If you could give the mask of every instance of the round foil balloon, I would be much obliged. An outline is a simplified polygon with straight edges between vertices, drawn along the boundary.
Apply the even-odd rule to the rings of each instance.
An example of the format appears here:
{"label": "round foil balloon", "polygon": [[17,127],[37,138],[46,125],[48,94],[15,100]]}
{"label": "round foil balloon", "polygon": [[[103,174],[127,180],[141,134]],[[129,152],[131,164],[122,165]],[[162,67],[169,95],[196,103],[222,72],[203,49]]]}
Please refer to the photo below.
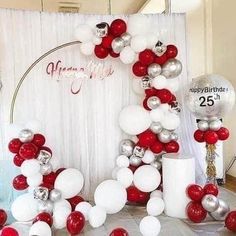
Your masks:
{"label": "round foil balloon", "polygon": [[186,98],[187,104],[190,110],[197,118],[204,119],[213,119],[217,117],[221,118],[233,108],[235,101],[235,92],[233,87],[230,82],[223,77],[219,75],[206,75],[197,78],[193,80],[188,91]]}

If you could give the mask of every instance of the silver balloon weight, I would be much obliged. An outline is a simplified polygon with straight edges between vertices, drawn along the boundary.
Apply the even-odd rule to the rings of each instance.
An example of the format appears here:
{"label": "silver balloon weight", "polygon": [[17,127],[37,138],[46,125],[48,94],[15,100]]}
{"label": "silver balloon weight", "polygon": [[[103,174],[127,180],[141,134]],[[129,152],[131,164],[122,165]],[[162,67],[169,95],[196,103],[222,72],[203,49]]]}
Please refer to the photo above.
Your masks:
{"label": "silver balloon weight", "polygon": [[161,56],[166,52],[167,48],[166,44],[165,46],[161,41],[158,41],[155,45],[152,50],[156,55],[160,57]]}

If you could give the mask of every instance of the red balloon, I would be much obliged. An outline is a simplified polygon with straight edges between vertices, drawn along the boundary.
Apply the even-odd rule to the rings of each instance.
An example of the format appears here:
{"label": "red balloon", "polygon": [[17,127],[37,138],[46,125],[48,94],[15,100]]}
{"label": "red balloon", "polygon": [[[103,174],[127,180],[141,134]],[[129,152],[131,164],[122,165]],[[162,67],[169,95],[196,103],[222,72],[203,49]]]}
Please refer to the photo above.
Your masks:
{"label": "red balloon", "polygon": [[192,202],[194,201],[190,202],[187,206],[187,215],[190,220],[195,223],[199,223],[203,221],[206,217],[207,215],[207,211],[202,207],[201,203],[197,202]]}
{"label": "red balloon", "polygon": [[35,144],[31,143],[25,143],[20,147],[19,154],[20,156],[25,159],[32,159],[37,157],[38,152],[38,148]]}
{"label": "red balloon", "polygon": [[80,212],[79,211],[75,211],[73,212],[68,216],[67,221],[67,228],[68,232],[72,235],[76,235],[80,233],[83,229],[85,224],[85,219],[84,215]]}
{"label": "red balloon", "polygon": [[137,77],[141,77],[147,75],[147,66],[143,65],[140,61],[138,61],[135,63],[134,64],[132,68],[134,75],[139,76]]}
{"label": "red balloon", "polygon": [[110,49],[111,47],[112,42],[114,38],[112,35],[108,35],[102,38],[102,43],[101,43],[104,48]]}
{"label": "red balloon", "polygon": [[150,197],[150,193],[144,192],[143,192],[139,190],[138,202],[136,203],[143,204],[147,204],[148,200],[149,202]]}
{"label": "red balloon", "polygon": [[113,21],[110,26],[110,32],[113,36],[117,37],[126,32],[127,26],[125,21],[121,19],[117,19]]}
{"label": "red balloon", "polygon": [[171,58],[175,58],[177,56],[178,52],[178,50],[176,46],[174,45],[168,45],[167,48],[166,55],[168,59]]}
{"label": "red balloon", "polygon": [[120,56],[120,54],[118,53],[116,53],[112,50],[110,50],[109,53],[111,57],[116,58]]}
{"label": "red balloon", "polygon": [[45,137],[41,134],[35,134],[33,140],[32,141],[36,146],[41,147],[44,145],[46,140],[45,141]]}
{"label": "red balloon", "polygon": [[16,139],[12,139],[9,144],[8,147],[10,152],[14,153],[18,153],[20,149],[21,145],[22,147],[22,143],[17,137]]}
{"label": "red balloon", "polygon": [[158,90],[154,88],[149,88],[151,89],[147,89],[146,88],[145,93],[148,97],[154,96],[157,96],[158,92]]}
{"label": "red balloon", "polygon": [[233,212],[230,212],[227,216],[225,220],[225,225],[227,228],[229,230],[233,232],[236,232],[236,211],[231,211]]}
{"label": "red balloon", "polygon": [[215,196],[218,196],[219,191],[217,186],[213,184],[209,183],[210,184],[206,184],[203,189],[205,194],[211,194]]}
{"label": "red balloon", "polygon": [[156,141],[150,148],[152,152],[154,152],[156,154],[161,153],[163,151],[164,147],[162,143],[158,141]]}
{"label": "red balloon", "polygon": [[179,150],[179,146],[178,142],[174,141],[170,141],[169,143],[164,144],[165,151],[168,153],[177,153]]}
{"label": "red balloon", "polygon": [[139,61],[144,65],[149,65],[153,63],[155,58],[155,56],[152,50],[148,49],[145,50],[139,53]]}
{"label": "red balloon", "polygon": [[229,135],[229,130],[227,128],[223,127],[222,127],[215,133],[217,133],[219,140],[225,141],[224,140],[228,139]]}
{"label": "red balloon", "polygon": [[42,150],[48,151],[52,156],[52,152],[50,148],[45,146],[43,146],[39,149]]}
{"label": "red balloon", "polygon": [[154,60],[154,62],[160,65],[166,64],[165,63],[168,59],[166,53],[163,54],[163,55],[159,57],[160,56],[156,56]]}
{"label": "red balloon", "polygon": [[17,190],[24,190],[28,188],[27,179],[24,175],[21,174],[21,175],[16,176],[13,180],[13,187]]}
{"label": "red balloon", "polygon": [[76,207],[79,203],[84,201],[84,199],[80,196],[76,196],[74,197],[66,200],[70,201],[69,202],[72,208],[72,211],[74,211]]}
{"label": "red balloon", "polygon": [[54,172],[52,172],[47,175],[43,175],[43,183],[46,183],[51,185],[54,186],[55,181],[57,177],[57,174]]}
{"label": "red balloon", "polygon": [[139,200],[139,191],[135,186],[131,186],[126,189],[127,193],[127,199],[129,202],[133,202],[137,203]]}
{"label": "red balloon", "polygon": [[154,134],[151,130],[147,130],[142,133],[138,135],[139,140],[139,144],[142,148],[143,147],[147,148],[151,146],[155,143],[156,140],[157,142],[156,134]]}
{"label": "red balloon", "polygon": [[11,227],[5,227],[2,229],[1,236],[19,236],[19,235],[16,229],[15,229]]}
{"label": "red balloon", "polygon": [[1,209],[0,210],[0,226],[4,226],[5,222],[6,224],[7,218],[7,214],[5,210]]}
{"label": "red balloon", "polygon": [[205,132],[204,137],[205,140],[207,144],[215,144],[218,140],[218,136],[216,132],[215,131],[211,131],[209,130]]}
{"label": "red balloon", "polygon": [[188,186],[186,191],[188,196],[191,200],[200,202],[204,196],[205,193],[204,192],[203,188],[201,186],[194,184]]}
{"label": "red balloon", "polygon": [[205,132],[198,129],[199,130],[196,130],[194,134],[194,138],[196,141],[201,143],[205,141],[204,136]]}
{"label": "red balloon", "polygon": [[40,187],[44,187],[48,189],[50,192],[53,188],[54,190],[54,186],[49,183],[44,183],[40,184]]}
{"label": "red balloon", "polygon": [[103,59],[107,57],[109,53],[109,51],[106,47],[105,49],[102,45],[96,45],[94,51],[95,54],[98,58]]}
{"label": "red balloon", "polygon": [[124,229],[122,228],[117,228],[115,229],[111,232],[109,236],[129,236],[128,232]]}
{"label": "red balloon", "polygon": [[20,167],[25,160],[26,159],[22,158],[19,154],[16,154],[13,159],[14,164],[19,167]]}
{"label": "red balloon", "polygon": [[150,111],[153,110],[149,108],[147,104],[147,101],[149,97],[146,97],[143,101],[143,106],[146,110]]}
{"label": "red balloon", "polygon": [[139,166],[135,166],[129,165],[129,167],[128,168],[134,173],[137,169],[140,165],[141,167],[141,163]]}
{"label": "red balloon", "polygon": [[172,101],[172,94],[169,90],[165,89],[160,89],[162,90],[157,90],[157,95],[161,101],[161,103],[168,103]]}
{"label": "red balloon", "polygon": [[39,213],[36,217],[33,222],[33,224],[37,222],[38,221],[42,221],[46,223],[51,227],[53,223],[53,219],[51,215],[50,214],[46,212],[41,212],[43,213]]}

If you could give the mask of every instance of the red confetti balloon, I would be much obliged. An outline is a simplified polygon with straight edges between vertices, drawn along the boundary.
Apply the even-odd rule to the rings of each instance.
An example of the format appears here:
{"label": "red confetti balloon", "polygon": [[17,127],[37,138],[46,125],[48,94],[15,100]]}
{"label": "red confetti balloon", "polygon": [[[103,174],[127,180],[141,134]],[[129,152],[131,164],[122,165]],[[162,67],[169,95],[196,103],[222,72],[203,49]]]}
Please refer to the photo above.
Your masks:
{"label": "red confetti balloon", "polygon": [[46,223],[51,227],[53,223],[53,219],[51,215],[50,214],[46,212],[41,212],[43,213],[39,213],[36,217],[33,222],[33,224],[37,222],[38,221],[42,221]]}
{"label": "red confetti balloon", "polygon": [[22,158],[19,154],[16,154],[13,159],[14,164],[19,167],[20,167],[25,160],[26,159]]}
{"label": "red confetti balloon", "polygon": [[218,140],[218,136],[216,132],[215,131],[211,131],[209,130],[205,132],[204,137],[205,140],[207,144],[215,144]]}
{"label": "red confetti balloon", "polygon": [[169,143],[164,144],[165,151],[168,153],[177,153],[179,150],[179,146],[178,142],[174,141],[170,141]]}
{"label": "red confetti balloon", "polygon": [[197,202],[192,202],[194,201],[190,202],[187,206],[187,215],[190,220],[195,223],[199,223],[203,221],[206,217],[207,215],[207,211],[202,207],[201,203]]}
{"label": "red confetti balloon", "polygon": [[113,37],[112,35],[108,35],[102,38],[102,43],[101,43],[104,48],[110,49],[111,47],[112,42],[114,38]]}
{"label": "red confetti balloon", "polygon": [[73,212],[68,216],[67,220],[67,224],[66,224],[68,232],[72,235],[76,235],[80,233],[83,229],[85,224],[85,219],[84,215],[80,212],[79,211],[75,211]]}
{"label": "red confetti balloon", "polygon": [[215,133],[217,133],[219,140],[225,141],[224,140],[228,139],[229,135],[229,130],[227,128],[223,127],[222,127]]}
{"label": "red confetti balloon", "polygon": [[96,45],[94,51],[95,54],[98,58],[103,59],[107,57],[109,53],[109,51],[106,47],[105,49],[102,45]]}
{"label": "red confetti balloon", "polygon": [[139,200],[139,191],[135,186],[131,186],[126,189],[127,193],[127,199],[129,202],[133,202],[137,203]]}
{"label": "red confetti balloon", "polygon": [[160,56],[156,56],[154,60],[154,62],[160,65],[166,64],[165,63],[168,59],[166,53],[163,54],[163,55],[159,57]]}
{"label": "red confetti balloon", "polygon": [[35,144],[31,143],[25,143],[20,147],[19,154],[20,156],[25,159],[32,159],[37,157],[38,152],[38,148]]}
{"label": "red confetti balloon", "polygon": [[218,196],[219,191],[217,186],[213,184],[209,183],[210,184],[206,184],[203,189],[205,194],[211,194],[215,196]]}
{"label": "red confetti balloon", "polygon": [[142,63],[138,61],[139,62],[134,63],[133,67],[132,68],[134,75],[139,76],[137,77],[141,77],[147,75],[147,66],[143,65]]}
{"label": "red confetti balloon", "polygon": [[163,144],[161,142],[157,141],[150,147],[150,148],[153,153],[157,154],[162,152],[164,148]]}
{"label": "red confetti balloon", "polygon": [[117,228],[115,229],[111,232],[109,236],[129,236],[128,232],[124,229],[122,228]]}
{"label": "red confetti balloon", "polygon": [[0,225],[1,227],[4,226],[5,222],[6,224],[7,218],[7,214],[5,210],[1,209],[0,210]]}
{"label": "red confetti balloon", "polygon": [[230,212],[227,216],[225,220],[225,225],[227,228],[229,230],[233,232],[236,232],[236,211],[231,211],[233,212]]}
{"label": "red confetti balloon", "polygon": [[32,141],[36,146],[41,147],[44,145],[46,140],[45,141],[45,137],[41,134],[35,134],[33,140]]}
{"label": "red confetti balloon", "polygon": [[57,174],[54,172],[49,173],[48,175],[44,175],[43,178],[43,182],[46,183],[50,184],[50,185],[54,186],[55,181],[57,177]]}
{"label": "red confetti balloon", "polygon": [[148,49],[145,50],[139,53],[139,61],[144,65],[149,65],[153,63],[155,58],[155,56],[152,50]]}
{"label": "red confetti balloon", "polygon": [[151,130],[147,130],[142,133],[138,135],[139,140],[139,144],[142,148],[143,147],[147,148],[151,146],[155,143],[156,140],[157,142],[156,134],[154,134]]}
{"label": "red confetti balloon", "polygon": [[72,211],[74,211],[76,207],[79,203],[84,201],[84,199],[80,196],[76,196],[74,197],[66,200],[70,201],[69,202],[72,208]]}
{"label": "red confetti balloon", "polygon": [[118,53],[116,53],[112,50],[110,50],[109,53],[111,57],[116,58],[120,56],[120,54]]}
{"label": "red confetti balloon", "polygon": [[1,233],[1,236],[19,236],[19,235],[16,229],[15,229],[11,227],[4,227]]}
{"label": "red confetti balloon", "polygon": [[186,191],[188,196],[191,200],[200,202],[204,196],[205,192],[204,194],[204,191],[201,186],[194,184],[192,185],[190,185],[188,186]]}
{"label": "red confetti balloon", "polygon": [[20,149],[21,145],[22,147],[22,142],[17,138],[12,140],[11,140],[8,146],[10,152],[14,153],[18,153]]}
{"label": "red confetti balloon", "polygon": [[196,130],[194,134],[194,138],[196,141],[201,143],[205,141],[204,136],[205,132],[200,130]]}
{"label": "red confetti balloon", "polygon": [[157,95],[161,101],[161,103],[168,103],[172,101],[172,94],[169,90],[165,89],[160,89],[162,90],[157,90]]}
{"label": "red confetti balloon", "polygon": [[121,36],[121,34],[125,33],[127,28],[126,22],[124,20],[120,19],[117,19],[113,21],[110,26],[110,32],[113,36],[117,37]]}
{"label": "red confetti balloon", "polygon": [[21,175],[16,176],[13,180],[13,187],[17,190],[24,190],[28,188],[27,179],[24,175],[21,174]]}
{"label": "red confetti balloon", "polygon": [[48,151],[52,156],[52,151],[49,147],[43,146],[39,149],[42,150]]}
{"label": "red confetti balloon", "polygon": [[176,46],[174,45],[168,45],[167,48],[166,55],[168,59],[171,58],[175,58],[177,56],[178,52],[178,50]]}

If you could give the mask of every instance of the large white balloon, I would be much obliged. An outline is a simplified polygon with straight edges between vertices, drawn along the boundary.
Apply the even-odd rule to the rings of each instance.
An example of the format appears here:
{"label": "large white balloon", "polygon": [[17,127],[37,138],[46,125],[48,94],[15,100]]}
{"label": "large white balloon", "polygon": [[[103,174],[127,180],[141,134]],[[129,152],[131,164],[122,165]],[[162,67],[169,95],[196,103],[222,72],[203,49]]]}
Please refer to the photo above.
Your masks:
{"label": "large white balloon", "polygon": [[137,35],[137,36],[132,37],[130,45],[133,51],[137,53],[138,53],[146,49],[147,45],[147,41],[145,36],[141,35]]}
{"label": "large white balloon", "polygon": [[100,207],[104,208],[107,214],[113,214],[118,212],[125,206],[127,199],[127,193],[125,188],[122,184],[115,180],[106,180],[99,184],[95,191],[94,196],[95,204]]}
{"label": "large white balloon", "polygon": [[125,64],[129,64],[133,63],[136,57],[136,55],[134,51],[130,46],[127,46],[121,51],[120,56],[120,60]]}
{"label": "large white balloon", "polygon": [[76,206],[75,211],[79,211],[80,212],[84,215],[86,221],[87,219],[88,221],[88,216],[90,211],[92,207],[93,206],[89,203],[84,201],[85,202],[81,202]]}
{"label": "large white balloon", "polygon": [[152,166],[148,165],[143,165],[136,170],[134,174],[134,185],[140,190],[144,192],[151,192],[155,190],[160,184],[161,180],[161,178],[160,174],[158,170]]}
{"label": "large white balloon", "polygon": [[119,124],[122,130],[126,133],[132,135],[136,135],[141,133],[148,129],[150,127],[151,121],[149,114],[149,112],[147,111],[142,107],[138,105],[129,105],[131,106],[127,106],[120,112],[119,119]]}
{"label": "large white balloon", "polygon": [[147,204],[146,209],[147,207],[147,213],[152,216],[158,216],[163,213],[165,206],[163,199],[157,197],[153,197],[152,199],[151,197]]}
{"label": "large white balloon", "polygon": [[31,226],[29,233],[29,236],[36,236],[34,235],[41,236],[51,236],[52,234],[51,228],[50,227],[47,223],[42,221],[39,221],[35,223]]}
{"label": "large white balloon", "polygon": [[121,168],[117,171],[116,178],[117,176],[117,181],[118,181],[126,188],[130,186],[132,184],[133,180],[133,172],[128,168]]}
{"label": "large white balloon", "polygon": [[81,172],[76,169],[72,168],[68,168],[60,173],[56,178],[54,187],[59,190],[61,191],[62,195],[63,198],[67,199],[71,198],[75,196],[80,192],[83,187],[84,182],[84,178]]}
{"label": "large white balloon", "polygon": [[162,107],[157,107],[159,108],[153,109],[150,111],[150,117],[153,122],[160,122],[162,121],[164,117],[164,113],[162,109],[160,108]]}
{"label": "large white balloon", "polygon": [[35,159],[30,159],[32,160],[26,160],[22,163],[21,168],[21,172],[24,176],[28,177],[36,174],[39,173],[40,169],[40,165],[39,161]]}
{"label": "large white balloon", "polygon": [[131,34],[132,36],[139,35],[145,35],[149,29],[148,26],[150,25],[150,21],[147,16],[140,14],[134,14],[129,17],[127,24],[127,32]]}
{"label": "large white balloon", "polygon": [[57,209],[53,211],[53,226],[57,229],[61,229],[65,228],[67,220],[68,217],[71,212],[71,210],[69,208],[65,207],[61,207],[57,208]]}
{"label": "large white balloon", "polygon": [[78,26],[75,30],[75,38],[80,41],[83,42],[87,42],[92,41],[93,36],[93,32],[90,26],[86,24],[82,24]]}
{"label": "large white balloon", "polygon": [[161,225],[159,221],[156,217],[152,216],[145,216],[141,221],[139,227],[141,232],[143,236],[155,236],[159,235],[161,229]]}
{"label": "large white balloon", "polygon": [[31,187],[36,187],[40,185],[42,183],[43,179],[43,175],[40,173],[35,173],[37,174],[27,177],[27,184]]}
{"label": "large white balloon", "polygon": [[106,213],[105,209],[101,208],[103,207],[97,206],[95,206],[90,209],[88,217],[90,225],[94,228],[95,228],[99,227],[105,223],[106,217]]}
{"label": "large white balloon", "polygon": [[17,221],[29,221],[33,219],[37,216],[38,212],[38,201],[35,199],[34,198],[32,194],[28,193],[26,193],[16,198],[11,207],[11,211],[13,216],[16,220]]}
{"label": "large white balloon", "polygon": [[174,113],[170,112],[167,112],[165,115],[164,119],[162,121],[162,125],[164,129],[170,130],[174,130],[178,128],[180,124],[180,119],[178,115]]}

